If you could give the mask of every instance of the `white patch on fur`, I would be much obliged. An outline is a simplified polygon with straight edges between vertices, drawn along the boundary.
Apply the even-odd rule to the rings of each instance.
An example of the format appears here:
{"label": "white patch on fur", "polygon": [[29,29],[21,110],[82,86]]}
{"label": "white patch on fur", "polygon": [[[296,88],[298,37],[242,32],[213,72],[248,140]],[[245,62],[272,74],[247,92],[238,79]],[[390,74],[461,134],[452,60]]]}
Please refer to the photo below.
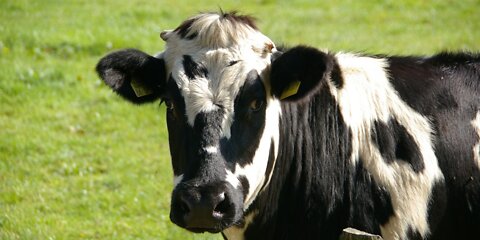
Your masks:
{"label": "white patch on fur", "polygon": [[279,144],[279,123],[281,107],[279,101],[275,99],[268,99],[268,105],[266,111],[265,127],[263,132],[257,149],[253,158],[252,163],[242,167],[238,164],[236,165],[234,174],[237,178],[242,175],[247,178],[249,185],[249,191],[244,202],[244,209],[246,210],[257,196],[265,182],[268,184],[272,176],[275,163],[272,163],[272,170],[269,176],[265,176],[266,168],[267,168],[270,154],[270,147],[273,140],[274,146],[274,160],[277,157]]}
{"label": "white patch on fur", "polygon": [[272,163],[272,170],[268,176],[265,176],[266,169],[268,165],[271,143],[274,142],[274,158],[275,160],[278,153],[279,139],[279,121],[281,108],[280,107],[280,102],[275,99],[268,99],[268,105],[266,111],[265,127],[260,140],[259,145],[252,160],[252,163],[242,167],[238,164],[236,165],[233,173],[226,169],[226,181],[233,185],[236,189],[240,184],[238,177],[245,176],[249,184],[249,190],[245,200],[244,198],[244,210],[246,210],[261,190],[262,186],[266,183],[265,186],[268,184],[273,174],[273,169],[275,166],[275,162]]}
{"label": "white patch on fur", "polygon": [[174,175],[173,188],[174,190],[175,188],[183,179],[184,175],[182,173],[181,175],[175,176]]}
{"label": "white patch on fur", "polygon": [[[222,108],[225,112],[222,127],[224,136],[230,138],[230,127],[233,121],[233,102],[240,88],[244,84],[247,74],[252,70],[256,70],[261,76],[270,63],[270,54],[276,51],[273,42],[261,33],[247,25],[234,23],[229,20],[223,19],[217,14],[201,14],[194,17],[196,19],[189,29],[189,33],[198,33],[197,37],[191,40],[182,39],[176,32],[168,32],[166,37],[167,41],[165,51],[162,55],[165,60],[167,73],[171,73],[185,101],[187,121],[189,125],[193,126],[196,115],[201,112],[207,112]],[[182,64],[184,55],[189,55],[196,63],[200,64],[208,70],[207,78],[200,77],[192,80],[186,76]],[[274,48],[270,51],[264,51],[267,45]],[[236,65],[228,66],[231,61],[239,61]]]}
{"label": "white patch on fur", "polygon": [[[361,158],[365,167],[372,175],[376,182],[387,189],[390,194],[395,215],[391,217],[387,223],[381,227],[382,236],[386,239],[404,239],[409,228],[415,229],[425,238],[430,232],[427,213],[433,185],[444,178],[440,169],[432,146],[433,132],[429,120],[408,106],[400,97],[389,81],[388,73],[386,71],[387,63],[385,59],[366,57],[345,53],[337,53],[336,57],[341,69],[345,83],[342,89],[330,88],[340,106],[341,112],[346,123],[352,130],[352,155],[351,160],[353,164]],[[406,161],[397,161],[387,164],[375,143],[372,142],[371,135],[372,125],[375,120],[386,123],[392,118],[396,119],[409,133],[418,145],[423,158],[425,169],[420,173],[416,174]]]}
{"label": "white patch on fur", "polygon": [[238,189],[238,186],[240,186],[240,182],[236,175],[229,170],[227,168],[226,173],[226,181],[232,185],[235,189]]}
{"label": "white patch on fur", "polygon": [[251,212],[253,213],[248,214],[245,218],[245,223],[243,227],[239,227],[235,226],[230,227],[224,230],[223,231],[224,236],[225,235],[228,240],[243,240],[244,238],[244,233],[246,229],[253,220],[254,216],[258,213],[255,211]]}
{"label": "white patch on fur", "polygon": [[471,122],[473,126],[477,133],[479,140],[479,142],[476,142],[478,143],[474,145],[473,150],[474,160],[478,168],[480,168],[480,111],[478,111],[475,119]]}
{"label": "white patch on fur", "polygon": [[211,146],[204,148],[205,151],[210,154],[214,154],[218,152],[218,148],[214,146]]}

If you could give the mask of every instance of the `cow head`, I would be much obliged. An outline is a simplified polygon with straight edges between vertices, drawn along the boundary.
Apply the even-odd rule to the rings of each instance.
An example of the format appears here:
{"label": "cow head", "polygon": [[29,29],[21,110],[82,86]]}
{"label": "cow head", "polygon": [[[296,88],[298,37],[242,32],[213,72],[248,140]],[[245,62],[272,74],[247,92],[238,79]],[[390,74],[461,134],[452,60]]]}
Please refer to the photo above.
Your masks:
{"label": "cow head", "polygon": [[166,49],[154,57],[137,50],[129,49],[111,53],[103,58],[97,65],[97,71],[106,84],[125,99],[135,103],[146,103],[159,99],[164,102],[167,108],[167,121],[170,148],[174,177],[174,187],[171,204],[171,220],[178,225],[194,232],[218,232],[233,225],[242,224],[243,214],[260,191],[268,184],[278,150],[280,105],[277,99],[289,84],[284,83],[278,84],[274,90],[269,82],[270,66],[274,58],[279,54],[273,42],[257,30],[252,18],[231,13],[227,14],[222,13],[218,14],[201,14],[187,20],[174,30],[161,32],[161,37],[166,43]]}

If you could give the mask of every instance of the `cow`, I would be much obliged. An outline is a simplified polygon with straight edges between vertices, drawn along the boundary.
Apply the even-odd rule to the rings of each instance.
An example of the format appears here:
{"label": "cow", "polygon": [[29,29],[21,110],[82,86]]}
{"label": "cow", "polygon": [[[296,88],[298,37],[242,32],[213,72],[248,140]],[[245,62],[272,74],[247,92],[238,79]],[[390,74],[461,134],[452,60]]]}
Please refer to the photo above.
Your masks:
{"label": "cow", "polygon": [[344,228],[349,227],[380,235],[385,239],[466,239],[479,232],[480,222],[480,55],[472,52],[445,52],[430,56],[398,56],[332,52],[302,45],[283,49],[277,48],[273,41],[259,31],[253,18],[233,12],[200,13],[188,19],[172,30],[163,31],[160,36],[166,43],[165,50],[153,56],[136,49],[126,49],[109,53],[95,66],[100,78],[120,96],[133,103],[142,104],[160,100],[165,104],[170,152],[174,176],[171,201],[170,218],[173,223],[192,232],[221,232],[225,239],[337,239]]}

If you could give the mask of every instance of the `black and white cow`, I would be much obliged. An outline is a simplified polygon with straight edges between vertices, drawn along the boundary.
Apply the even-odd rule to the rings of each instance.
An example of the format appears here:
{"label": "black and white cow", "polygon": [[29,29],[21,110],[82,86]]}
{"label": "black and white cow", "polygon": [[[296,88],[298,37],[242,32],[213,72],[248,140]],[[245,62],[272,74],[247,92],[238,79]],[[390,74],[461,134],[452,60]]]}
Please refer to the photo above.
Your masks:
{"label": "black and white cow", "polygon": [[327,52],[304,46],[294,47],[281,54],[270,39],[257,30],[252,18],[232,13],[206,13],[189,18],[174,30],[161,32],[161,38],[166,41],[166,49],[154,57],[134,49],[121,50],[107,55],[96,65],[99,76],[118,94],[134,103],[145,103],[160,99],[166,103],[170,148],[174,175],[174,187],[171,202],[171,219],[175,224],[194,232],[221,232],[226,239],[337,239],[343,228],[350,227],[381,235],[386,239],[465,239],[480,230],[480,55],[465,53],[445,53],[429,57],[396,57]]}

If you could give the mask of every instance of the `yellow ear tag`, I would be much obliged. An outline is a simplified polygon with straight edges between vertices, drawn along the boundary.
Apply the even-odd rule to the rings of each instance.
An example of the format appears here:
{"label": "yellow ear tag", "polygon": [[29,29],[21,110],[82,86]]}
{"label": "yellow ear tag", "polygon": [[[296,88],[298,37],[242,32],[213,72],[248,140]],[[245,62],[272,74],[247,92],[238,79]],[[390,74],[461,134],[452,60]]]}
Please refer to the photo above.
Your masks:
{"label": "yellow ear tag", "polygon": [[130,83],[131,86],[134,91],[136,96],[139,97],[141,97],[152,94],[153,92],[154,91],[146,86],[146,85],[134,78]]}
{"label": "yellow ear tag", "polygon": [[280,98],[282,100],[296,94],[298,92],[301,82],[299,81],[292,81],[289,86],[284,90]]}

